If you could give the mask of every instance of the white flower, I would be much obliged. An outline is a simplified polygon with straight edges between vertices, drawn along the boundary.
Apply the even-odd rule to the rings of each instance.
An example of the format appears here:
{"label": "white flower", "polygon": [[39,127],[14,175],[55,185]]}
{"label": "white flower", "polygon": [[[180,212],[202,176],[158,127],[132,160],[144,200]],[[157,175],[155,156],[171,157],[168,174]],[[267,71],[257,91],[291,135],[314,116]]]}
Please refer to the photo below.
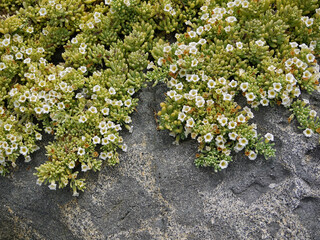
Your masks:
{"label": "white flower", "polygon": [[260,100],[260,104],[263,106],[268,106],[269,102],[269,100],[265,98],[264,98]]}
{"label": "white flower", "polygon": [[93,88],[93,92],[97,92],[100,91],[100,86],[99,85],[95,85]]}
{"label": "white flower", "polygon": [[303,102],[306,104],[310,104],[309,100],[307,99],[303,99]]}
{"label": "white flower", "polygon": [[[81,54],[85,54],[86,52],[87,51],[83,48],[79,48],[79,51]],[[81,70],[81,69],[80,68],[80,70]]]}
{"label": "white flower", "polygon": [[98,136],[94,136],[92,139],[93,143],[95,144],[99,144],[100,142],[100,138]]}
{"label": "white flower", "polygon": [[234,129],[237,125],[238,124],[234,121],[230,121],[228,125],[228,129]]}
{"label": "white flower", "polygon": [[225,126],[228,122],[228,118],[226,117],[222,117],[218,119],[219,122],[221,126]]}
{"label": "white flower", "polygon": [[232,95],[227,93],[223,93],[223,100],[226,101],[231,101],[232,97]]}
{"label": "white flower", "polygon": [[247,93],[246,96],[248,102],[252,101],[257,97],[253,94],[255,93],[249,92],[251,93]]}
{"label": "white flower", "polygon": [[199,36],[202,34],[204,29],[203,26],[199,26],[201,27],[198,27],[196,31]]}
{"label": "white flower", "polygon": [[227,7],[230,8],[234,7],[235,3],[234,5],[234,2],[230,1],[232,2],[228,2],[227,5]]}
{"label": "white flower", "polygon": [[192,117],[188,119],[186,123],[186,127],[192,128],[193,126],[194,128],[195,123],[193,118]]}
{"label": "white flower", "polygon": [[248,88],[248,83],[246,82],[240,84],[240,88],[244,93]]}
{"label": "white flower", "polygon": [[117,131],[121,131],[122,129],[120,125],[121,124],[117,124],[114,129]]}
{"label": "white flower", "polygon": [[116,138],[117,137],[113,134],[109,134],[111,135],[108,135],[108,140],[112,142],[114,142]]}
{"label": "white flower", "polygon": [[193,38],[197,36],[196,32],[194,31],[189,31],[188,34],[190,37],[191,38]]}
{"label": "white flower", "polygon": [[128,147],[127,146],[126,144],[122,144],[124,145],[120,145],[120,148],[123,150],[121,151],[127,152]]}
{"label": "white flower", "polygon": [[227,44],[226,49],[227,52],[229,52],[233,50],[233,46],[229,44]]}
{"label": "white flower", "polygon": [[281,83],[273,83],[273,87],[275,91],[280,92],[280,91],[282,88],[282,87]]}
{"label": "white flower", "polygon": [[313,134],[313,130],[308,128],[303,131],[303,132],[306,137],[311,137]]}
{"label": "white flower", "polygon": [[5,123],[4,128],[6,131],[10,131],[10,130],[12,127],[12,125],[10,124],[6,124]]}
{"label": "white flower", "polygon": [[47,12],[45,8],[41,8],[39,11],[40,16],[44,16],[48,13]]}
{"label": "white flower", "polygon": [[182,111],[183,112],[187,113],[188,112],[192,109],[190,108],[192,107],[184,105]]}
{"label": "white flower", "polygon": [[211,142],[213,138],[213,135],[211,133],[207,133],[204,137],[205,142]]}
{"label": "white flower", "polygon": [[99,157],[103,160],[105,160],[107,158],[107,154],[105,152],[101,152]]}
{"label": "white flower", "polygon": [[127,107],[130,107],[132,103],[131,100],[132,99],[128,99],[124,101],[124,105]]}
{"label": "white flower", "polygon": [[286,106],[284,107],[290,106],[291,100],[292,99],[288,96],[283,96],[282,99],[282,105]]}
{"label": "white flower", "polygon": [[75,36],[73,39],[72,37],[71,43],[73,44],[77,44],[78,42],[77,38]]}
{"label": "white flower", "polygon": [[56,184],[53,180],[53,182],[50,182],[52,183],[48,186],[50,190],[56,190]]}
{"label": "white flower", "polygon": [[238,49],[242,49],[243,45],[243,43],[241,42],[236,42],[236,46]]}
{"label": "white flower", "polygon": [[147,69],[151,69],[155,68],[155,65],[153,61],[150,61],[148,64]]}
{"label": "white flower", "polygon": [[111,95],[115,95],[116,94],[116,90],[112,87],[109,88],[109,92]]}
{"label": "white flower", "polygon": [[201,97],[199,96],[198,98],[197,96],[196,105],[199,109],[200,108],[204,106],[205,102],[205,100]]}
{"label": "white flower", "polygon": [[315,58],[316,57],[312,54],[310,53],[306,55],[307,61],[310,63],[314,62]]}
{"label": "white flower", "polygon": [[24,146],[21,146],[20,149],[20,154],[24,155],[25,156],[26,156],[28,152],[28,148]]}
{"label": "white flower", "polygon": [[312,19],[314,18],[308,18],[305,22],[306,26],[309,27],[312,25],[314,20]]}
{"label": "white flower", "polygon": [[163,49],[164,54],[165,53],[169,53],[171,51],[171,47],[169,46],[165,46]]}
{"label": "white flower", "polygon": [[37,47],[37,52],[40,53],[46,52],[45,51],[43,47],[39,47],[38,49]]}
{"label": "white flower", "polygon": [[106,107],[101,110],[101,111],[103,115],[108,115],[109,113],[109,108]]}
{"label": "white flower", "polygon": [[[27,48],[29,49],[26,49],[25,53],[28,55],[30,55],[32,52],[32,48]],[[10,58],[11,61],[13,58],[13,56],[11,55],[7,55],[7,58]],[[24,61],[24,62],[28,59],[29,59],[29,61],[30,63],[30,59],[28,58],[26,58]]]}
{"label": "white flower", "polygon": [[243,137],[238,140],[240,145],[242,146],[246,146],[248,144],[248,140],[245,138]]}
{"label": "white flower", "polygon": [[244,123],[246,120],[245,116],[242,114],[241,114],[237,117],[237,121],[240,122]]}
{"label": "white flower", "polygon": [[87,25],[89,29],[93,29],[94,28],[94,24],[91,22],[89,22],[85,25]]}
{"label": "white flower", "polygon": [[164,11],[169,12],[172,10],[171,4],[166,4],[164,7]]}
{"label": "white flower", "polygon": [[265,133],[265,138],[269,141],[274,141],[274,137],[271,133],[267,133],[266,135]]}
{"label": "white flower", "polygon": [[210,79],[207,84],[208,88],[210,89],[214,88],[216,84],[214,80]]}
{"label": "white flower", "polygon": [[87,110],[90,111],[92,113],[97,113],[97,108],[93,106],[92,106]]}
{"label": "white flower", "polygon": [[192,74],[191,76],[191,80],[194,82],[196,82],[200,79],[198,75],[196,74]]}
{"label": "white flower", "polygon": [[79,118],[79,122],[82,123],[86,122],[87,120],[88,119],[84,116],[80,116]]}
{"label": "white flower", "polygon": [[83,164],[81,165],[81,169],[83,172],[87,172],[85,171],[89,170],[89,168],[86,164]]}
{"label": "white flower", "polygon": [[198,91],[197,89],[193,89],[189,91],[189,96],[192,98],[190,99],[194,99],[197,95]]}
{"label": "white flower", "polygon": [[56,4],[56,8],[57,10],[61,10],[62,8],[62,4]]}
{"label": "white flower", "polygon": [[58,105],[58,109],[61,110],[65,108],[65,106],[63,102],[59,102]]}
{"label": "white flower", "polygon": [[316,117],[317,113],[316,111],[312,110],[309,112],[310,117]]}
{"label": "white flower", "polygon": [[160,57],[157,62],[158,65],[161,66],[162,66],[164,59],[163,57]]}
{"label": "white flower", "polygon": [[219,83],[223,85],[227,84],[226,83],[226,79],[224,77],[220,77],[218,80]]}
{"label": "white flower", "polygon": [[253,151],[250,151],[248,157],[250,160],[255,160],[257,158],[257,154]]}
{"label": "white flower", "polygon": [[23,63],[27,64],[31,62],[31,59],[30,58],[26,58],[23,62]]}
{"label": "white flower", "polygon": [[41,114],[43,110],[42,109],[41,107],[35,107],[34,110],[36,114]]}
{"label": "white flower", "polygon": [[6,67],[5,63],[1,62],[0,63],[0,71],[4,70]]}
{"label": "white flower", "polygon": [[230,16],[225,19],[225,20],[230,23],[237,21],[236,17],[232,16]]}
{"label": "white flower", "polygon": [[110,5],[112,2],[112,0],[105,0],[105,4],[108,5]]}
{"label": "white flower", "polygon": [[[200,9],[200,10],[205,12],[206,10],[207,12],[208,7],[206,6],[202,6]],[[317,10],[318,10],[318,9],[317,8]]]}
{"label": "white flower", "polygon": [[192,60],[191,65],[193,67],[197,66],[198,62],[198,61],[199,60],[196,59]]}
{"label": "white flower", "polygon": [[220,160],[219,167],[222,169],[224,169],[228,167],[228,162],[224,160],[222,160],[221,162]]}
{"label": "white flower", "polygon": [[130,6],[130,0],[124,0],[124,4],[128,7]]}
{"label": "white flower", "polygon": [[81,156],[83,156],[85,153],[85,149],[80,147],[79,146],[77,154]]}
{"label": "white flower", "polygon": [[171,65],[170,66],[170,72],[175,73],[178,69],[177,65],[175,64]]}
{"label": "white flower", "polygon": [[2,42],[2,43],[4,46],[8,46],[10,43],[10,39],[4,39]]}
{"label": "white flower", "polygon": [[51,134],[53,131],[51,127],[46,127],[45,130],[46,133]]}
{"label": "white flower", "polygon": [[33,29],[34,31],[33,27],[28,27],[26,30],[26,32],[31,33],[33,33]]}
{"label": "white flower", "polygon": [[241,1],[243,2],[241,3],[243,8],[248,8],[249,4],[250,3],[246,0],[243,0],[245,1]]}
{"label": "white flower", "polygon": [[197,42],[201,45],[203,45],[207,42],[206,39],[201,39]]}
{"label": "white flower", "polygon": [[189,51],[190,53],[195,55],[197,53],[198,49],[195,47],[191,47]]}
{"label": "white flower", "polygon": [[261,47],[264,46],[265,42],[261,40],[257,40],[259,41],[255,41],[256,44]]}
{"label": "white flower", "polygon": [[178,120],[181,120],[179,121],[184,122],[186,117],[186,114],[182,112],[181,111],[178,115]]}
{"label": "white flower", "polygon": [[303,78],[309,79],[312,75],[308,70],[307,70],[303,72]]}
{"label": "white flower", "polygon": [[268,98],[271,99],[275,98],[276,97],[276,93],[274,89],[270,89],[269,91],[268,89]]}
{"label": "white flower", "polygon": [[83,73],[85,73],[87,70],[88,69],[84,66],[82,66],[78,69]]}
{"label": "white flower", "polygon": [[75,167],[75,162],[73,161],[71,161],[68,165],[69,168],[72,169]]}
{"label": "white flower", "polygon": [[43,105],[42,110],[43,113],[49,113],[50,109],[50,106],[48,104],[44,104],[46,105]]}
{"label": "white flower", "polygon": [[16,59],[22,59],[23,58],[23,54],[20,52],[19,52],[15,54]]}
{"label": "white flower", "polygon": [[228,135],[230,139],[235,141],[237,139],[238,135],[237,133],[233,132],[229,133]]}

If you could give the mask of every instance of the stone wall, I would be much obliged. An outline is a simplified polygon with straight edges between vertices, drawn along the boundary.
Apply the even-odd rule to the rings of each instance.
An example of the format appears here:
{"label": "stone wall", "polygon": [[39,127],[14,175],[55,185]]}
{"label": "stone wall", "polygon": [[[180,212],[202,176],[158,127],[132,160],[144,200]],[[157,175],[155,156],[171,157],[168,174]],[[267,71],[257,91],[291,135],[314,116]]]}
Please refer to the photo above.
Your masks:
{"label": "stone wall", "polygon": [[[305,137],[294,120],[289,126],[287,119],[290,114],[284,107],[264,108],[255,113],[255,120],[258,125],[258,132],[262,133],[271,132],[275,137],[277,157],[268,161],[259,156],[255,161],[248,160],[242,153],[235,155],[233,163],[224,171],[217,173],[208,168],[196,168],[193,163],[197,149],[197,143],[193,140],[187,140],[177,146],[172,144],[174,139],[164,131],[157,131],[154,113],[159,110],[159,103],[164,100],[165,86],[159,85],[154,88],[149,87],[138,93],[140,100],[137,112],[133,114],[134,133],[123,132],[124,139],[128,146],[128,152],[121,153],[119,165],[113,168],[104,167],[101,172],[83,174],[87,179],[87,190],[76,198],[72,196],[72,192],[67,189],[52,191],[46,186],[36,186],[35,168],[46,159],[44,147],[33,155],[33,162],[25,163],[20,160],[16,169],[8,178],[0,177],[0,239],[84,239],[88,240],[105,239],[298,239],[320,239],[320,153],[319,136]],[[320,96],[315,94],[310,97],[310,102],[316,106],[316,111],[320,113]]]}

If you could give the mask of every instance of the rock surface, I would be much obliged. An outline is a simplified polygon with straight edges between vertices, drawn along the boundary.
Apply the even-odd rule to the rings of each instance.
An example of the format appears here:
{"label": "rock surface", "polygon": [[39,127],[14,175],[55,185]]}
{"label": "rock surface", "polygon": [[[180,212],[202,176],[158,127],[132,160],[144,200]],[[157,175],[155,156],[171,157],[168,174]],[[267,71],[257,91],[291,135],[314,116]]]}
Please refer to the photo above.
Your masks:
{"label": "rock surface", "polygon": [[[307,139],[294,122],[288,125],[287,120],[289,112],[280,107],[262,109],[254,114],[260,133],[270,132],[274,134],[277,153],[277,157],[268,161],[260,157],[253,161],[249,160],[241,154],[235,155],[233,164],[218,174],[207,168],[196,168],[193,162],[197,149],[197,143],[190,139],[177,146],[172,144],[174,139],[164,131],[157,131],[153,113],[159,109],[159,104],[164,98],[165,86],[159,85],[154,88],[149,87],[138,93],[140,100],[137,112],[133,114],[134,130],[132,134],[123,131],[124,140],[128,146],[128,152],[121,153],[120,164],[113,168],[105,167],[98,173],[86,173],[87,189],[76,198],[72,196],[72,192],[66,189],[51,192],[47,186],[37,186],[34,168],[42,163],[46,157],[44,147],[33,155],[33,161],[29,163],[19,162],[16,170],[7,178],[0,177],[0,239],[78,239],[94,240],[102,239],[320,239],[320,148],[317,135]],[[312,104],[316,104],[316,109],[320,114],[320,96],[312,95],[310,100]]]}

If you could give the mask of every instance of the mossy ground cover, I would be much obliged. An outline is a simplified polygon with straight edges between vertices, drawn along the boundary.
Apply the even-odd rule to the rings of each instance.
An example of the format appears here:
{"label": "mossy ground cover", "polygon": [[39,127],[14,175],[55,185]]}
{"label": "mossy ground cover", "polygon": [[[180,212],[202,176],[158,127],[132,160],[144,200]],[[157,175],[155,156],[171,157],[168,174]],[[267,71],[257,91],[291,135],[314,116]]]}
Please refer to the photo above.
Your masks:
{"label": "mossy ground cover", "polygon": [[[159,129],[166,129],[179,141],[189,137],[197,140],[200,149],[195,161],[196,166],[210,166],[216,171],[226,168],[232,160],[232,153],[244,154],[252,161],[260,154],[268,158],[276,155],[273,146],[273,132],[260,137],[255,124],[249,123],[254,116],[252,109],[262,109],[266,106],[282,105],[292,112],[289,122],[296,116],[306,137],[320,132],[320,124],[316,113],[301,96],[301,92],[311,93],[315,90],[319,91],[319,66],[316,59],[319,55],[320,45],[320,7],[317,0],[212,1],[112,0],[101,1],[89,0],[77,1],[71,0],[15,1],[0,2],[0,115],[0,171],[3,176],[13,169],[19,156],[23,156],[26,162],[31,161],[44,132],[54,135],[54,141],[46,146],[48,158],[36,170],[38,184],[47,183],[52,190],[70,186],[75,196],[86,187],[82,172],[100,170],[104,163],[113,166],[120,162],[118,156],[123,151],[130,151],[121,136],[122,129],[132,130],[130,115],[138,104],[136,93],[150,81],[155,84],[160,81],[167,83],[168,91],[158,114]],[[247,106],[241,108],[235,99],[240,96],[246,98]],[[56,62],[56,53],[62,50],[62,61]]]}

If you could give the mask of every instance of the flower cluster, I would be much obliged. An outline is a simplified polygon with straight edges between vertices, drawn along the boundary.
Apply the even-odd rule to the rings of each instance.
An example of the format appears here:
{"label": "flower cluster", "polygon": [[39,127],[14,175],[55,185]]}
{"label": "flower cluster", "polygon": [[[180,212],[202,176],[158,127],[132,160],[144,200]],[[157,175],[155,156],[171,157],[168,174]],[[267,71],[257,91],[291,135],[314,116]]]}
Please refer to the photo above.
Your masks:
{"label": "flower cluster", "polygon": [[[287,108],[293,107],[293,111],[306,129],[303,133],[309,137],[314,132],[320,130],[317,121],[313,121],[316,113],[305,109],[301,109],[298,98],[304,89],[310,93],[316,90],[320,91],[319,82],[319,66],[315,58],[319,53],[320,32],[318,27],[320,23],[319,9],[315,9],[313,4],[310,8],[312,15],[302,16],[296,13],[295,26],[289,26],[293,23],[280,3],[273,9],[255,1],[236,0],[217,4],[209,1],[201,9],[198,19],[188,23],[189,27],[185,33],[176,35],[177,42],[170,44],[161,41],[152,51],[156,64],[149,64],[155,71],[150,73],[148,78],[161,77],[166,82],[169,90],[166,94],[166,101],[160,104],[162,109],[158,112],[159,120],[159,128],[169,130],[172,136],[176,136],[176,143],[190,135],[198,141],[201,153],[197,155],[196,166],[212,166],[216,171],[226,168],[231,160],[231,151],[238,152],[243,150],[248,159],[254,160],[260,153],[267,158],[273,156],[275,152],[272,147],[273,135],[268,132],[263,139],[256,131],[256,125],[249,122],[254,116],[251,108],[257,109],[265,106],[282,105]],[[248,106],[242,107],[235,101],[238,95],[245,97]],[[302,32],[308,32],[313,36],[303,36]],[[293,27],[299,28],[301,32],[294,32]],[[272,31],[270,22],[276,23]],[[309,116],[308,122],[301,112]],[[286,32],[291,32],[290,37]]]}
{"label": "flower cluster", "polygon": [[[128,151],[120,133],[123,128],[132,131],[130,115],[138,104],[134,94],[144,85],[145,77],[143,72],[148,66],[149,52],[158,40],[165,38],[165,34],[184,28],[183,19],[192,19],[197,13],[203,1],[190,1],[183,3],[129,0],[107,0],[103,2],[70,0],[66,1],[48,0],[38,2],[9,0],[0,4],[3,15],[0,19],[0,174],[3,175],[16,166],[16,160],[20,155],[24,156],[26,163],[32,159],[31,154],[38,149],[37,145],[44,133],[54,135],[55,141],[46,146],[48,161],[37,167],[38,184],[47,183],[52,190],[70,185],[76,197],[85,187],[84,172],[100,170],[103,161],[112,166],[119,162],[118,149]],[[155,31],[159,32],[154,41]]]}
{"label": "flower cluster", "polygon": [[[138,104],[134,94],[145,85],[146,76],[155,82],[166,81],[168,88],[167,97],[159,113],[160,129],[168,129],[178,142],[190,136],[198,141],[200,153],[196,161],[196,166],[210,166],[217,170],[226,168],[232,159],[231,153],[244,151],[249,160],[255,160],[259,153],[267,157],[274,156],[273,143],[274,137],[270,132],[261,137],[257,132],[257,126],[249,121],[255,117],[251,109],[278,104],[290,109],[301,124],[307,137],[319,131],[317,113],[305,106],[305,102],[297,100],[304,90],[310,93],[319,89],[319,66],[316,61],[320,48],[320,7],[317,0],[269,0],[265,2],[242,0],[227,1],[193,0],[182,1],[132,0],[81,1],[73,0],[15,1],[9,0],[0,3],[1,12],[0,21],[0,174],[4,175],[16,166],[16,159],[22,155],[27,163],[32,159],[32,153],[37,150],[43,134],[53,134],[55,141],[46,146],[48,160],[37,168],[38,184],[46,183],[52,190],[70,185],[75,196],[85,188],[84,172],[100,170],[103,162],[112,166],[119,162],[118,149],[128,151],[120,131],[125,128],[132,132],[130,115]],[[234,100],[240,95],[246,99],[248,106],[242,107]],[[178,41],[173,43],[173,33]]]}

